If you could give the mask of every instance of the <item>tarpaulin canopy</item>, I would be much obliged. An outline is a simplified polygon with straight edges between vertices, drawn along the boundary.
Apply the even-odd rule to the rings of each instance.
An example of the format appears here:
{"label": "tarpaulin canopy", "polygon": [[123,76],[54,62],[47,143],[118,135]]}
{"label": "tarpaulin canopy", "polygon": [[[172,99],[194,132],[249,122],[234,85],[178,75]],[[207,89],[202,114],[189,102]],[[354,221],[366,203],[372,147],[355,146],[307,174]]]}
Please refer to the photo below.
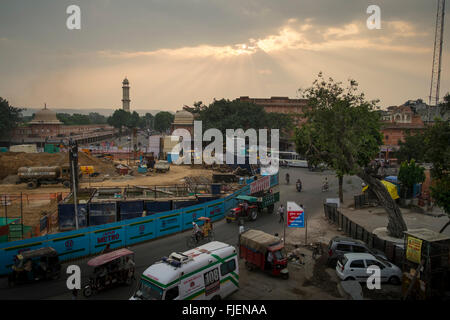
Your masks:
{"label": "tarpaulin canopy", "polygon": [[103,254],[92,259],[88,261],[88,265],[94,267],[102,265],[117,259],[123,256],[133,255],[135,253],[134,252],[125,248],[124,248]]}
{"label": "tarpaulin canopy", "polygon": [[268,247],[279,244],[281,240],[277,237],[259,230],[250,229],[246,231],[240,235],[240,244],[259,252],[266,253]]}
{"label": "tarpaulin canopy", "polygon": [[[392,198],[393,199],[395,200],[399,198],[396,185],[393,184],[387,181],[383,180],[379,181],[385,186]],[[368,188],[368,186],[365,186],[362,190],[362,192],[366,191]]]}

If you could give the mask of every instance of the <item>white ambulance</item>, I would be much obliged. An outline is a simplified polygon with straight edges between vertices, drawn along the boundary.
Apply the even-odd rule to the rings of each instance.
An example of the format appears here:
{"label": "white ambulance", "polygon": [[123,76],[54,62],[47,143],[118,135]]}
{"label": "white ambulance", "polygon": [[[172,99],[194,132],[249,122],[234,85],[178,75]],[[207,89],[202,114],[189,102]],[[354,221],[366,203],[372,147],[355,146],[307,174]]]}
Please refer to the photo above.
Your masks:
{"label": "white ambulance", "polygon": [[182,253],[173,253],[168,257],[163,257],[162,260],[154,264],[145,270],[141,277],[136,293],[130,298],[133,300],[190,300],[194,299],[203,300],[216,300],[223,299],[239,289],[239,274],[237,254],[235,247],[225,243],[214,241]]}

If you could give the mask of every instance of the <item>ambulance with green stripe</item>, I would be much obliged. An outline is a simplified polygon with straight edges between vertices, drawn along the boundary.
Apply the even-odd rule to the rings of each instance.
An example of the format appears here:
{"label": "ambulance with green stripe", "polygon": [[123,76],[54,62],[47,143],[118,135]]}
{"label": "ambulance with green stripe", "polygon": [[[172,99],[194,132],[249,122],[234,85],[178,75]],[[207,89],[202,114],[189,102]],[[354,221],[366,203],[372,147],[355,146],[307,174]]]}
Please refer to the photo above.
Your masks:
{"label": "ambulance with green stripe", "polygon": [[138,289],[131,299],[136,300],[217,300],[225,298],[239,289],[239,275],[238,262],[236,248],[228,244],[216,241],[213,241],[206,244],[182,253],[173,253],[168,257],[163,257],[162,260],[147,268],[142,275]]}

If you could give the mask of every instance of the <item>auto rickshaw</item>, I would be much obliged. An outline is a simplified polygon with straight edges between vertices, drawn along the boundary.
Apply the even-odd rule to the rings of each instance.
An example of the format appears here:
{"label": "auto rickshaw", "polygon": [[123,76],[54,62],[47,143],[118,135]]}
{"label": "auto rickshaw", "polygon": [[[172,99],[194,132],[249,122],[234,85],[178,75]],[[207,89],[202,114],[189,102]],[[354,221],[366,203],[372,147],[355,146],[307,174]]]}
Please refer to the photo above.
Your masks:
{"label": "auto rickshaw", "polygon": [[205,222],[201,228],[203,233],[203,237],[206,238],[210,235],[209,234],[213,232],[212,227],[213,229],[213,226],[210,218],[201,216],[203,217],[201,217],[196,220],[201,221]]}
{"label": "auto rickshaw", "polygon": [[199,239],[198,240],[195,234],[193,234],[186,239],[186,243],[189,249],[190,248],[194,248],[200,242],[204,240],[206,240],[209,242],[214,240],[214,235],[213,226],[210,218],[201,216],[196,220],[199,221],[203,221],[204,223],[201,228],[201,238]]}
{"label": "auto rickshaw", "polygon": [[98,256],[88,261],[87,265],[94,268],[93,273],[89,278],[89,282],[83,286],[83,295],[86,297],[90,297],[93,293],[122,284],[131,285],[134,278],[135,267],[134,258],[134,252],[125,248],[115,250]]}
{"label": "auto rickshaw", "polygon": [[239,235],[239,257],[244,259],[246,268],[250,271],[258,269],[275,276],[279,276],[283,279],[289,279],[288,260],[285,253],[284,244],[278,237],[271,235],[259,230],[249,229]]}
{"label": "auto rickshaw", "polygon": [[61,276],[61,265],[56,250],[50,246],[23,252],[15,256],[15,262],[11,269],[13,270],[8,277],[8,283],[9,287],[13,287],[15,284],[19,284],[42,280],[55,279],[59,279]]}

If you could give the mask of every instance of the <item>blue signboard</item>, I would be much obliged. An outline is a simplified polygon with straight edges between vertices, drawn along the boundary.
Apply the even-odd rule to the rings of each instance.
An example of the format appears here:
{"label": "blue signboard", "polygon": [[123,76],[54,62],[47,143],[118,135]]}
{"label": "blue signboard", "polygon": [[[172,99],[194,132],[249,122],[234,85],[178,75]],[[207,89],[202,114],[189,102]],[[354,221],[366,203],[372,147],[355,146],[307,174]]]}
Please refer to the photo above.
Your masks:
{"label": "blue signboard", "polygon": [[298,205],[294,202],[288,202],[287,205],[287,226],[289,227],[304,228],[305,224],[304,217],[304,212],[303,208]]}

